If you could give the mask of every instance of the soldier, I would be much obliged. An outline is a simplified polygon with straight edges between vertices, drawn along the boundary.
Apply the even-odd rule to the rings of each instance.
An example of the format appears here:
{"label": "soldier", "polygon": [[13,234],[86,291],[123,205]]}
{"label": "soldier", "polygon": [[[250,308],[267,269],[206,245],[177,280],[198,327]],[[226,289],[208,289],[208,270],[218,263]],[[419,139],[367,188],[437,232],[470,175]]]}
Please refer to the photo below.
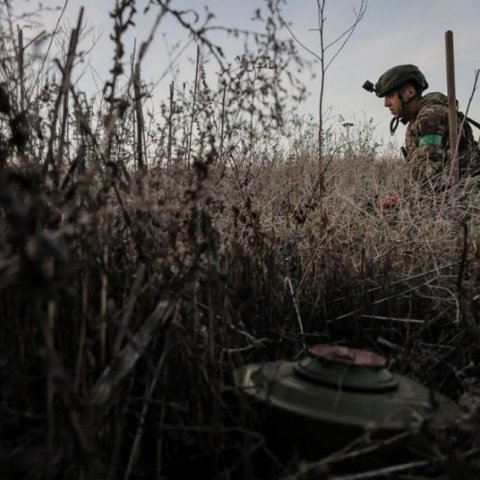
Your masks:
{"label": "soldier", "polygon": [[[435,184],[439,181],[447,182],[450,171],[450,155],[448,109],[447,97],[439,92],[429,93],[424,96],[421,95],[428,87],[427,80],[421,71],[415,65],[400,65],[390,69],[381,76],[375,85],[370,82],[364,83],[364,88],[375,93],[378,97],[383,98],[385,107],[389,109],[394,117],[390,125],[391,134],[395,133],[399,121],[407,125],[405,147],[401,149],[410,166],[412,178],[421,184]],[[471,127],[463,114],[458,111],[458,155],[460,176],[477,175],[480,171],[478,164],[478,147],[474,139]]]}

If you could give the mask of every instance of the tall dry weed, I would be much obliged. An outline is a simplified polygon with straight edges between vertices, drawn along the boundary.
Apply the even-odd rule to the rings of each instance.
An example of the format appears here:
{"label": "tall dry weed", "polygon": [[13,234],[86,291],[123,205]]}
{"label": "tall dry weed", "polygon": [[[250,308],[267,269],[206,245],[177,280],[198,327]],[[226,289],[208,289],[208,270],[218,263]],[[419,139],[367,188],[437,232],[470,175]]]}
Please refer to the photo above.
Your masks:
{"label": "tall dry weed", "polygon": [[[34,61],[28,63],[28,50],[20,51],[15,29],[4,29],[0,107],[0,306],[2,314],[0,352],[1,407],[0,454],[2,478],[186,478],[251,478],[251,454],[267,450],[261,432],[252,431],[231,404],[233,368],[248,362],[295,357],[303,347],[318,342],[333,342],[373,349],[390,357],[394,368],[465,402],[465,418],[477,419],[478,307],[478,191],[466,184],[446,192],[424,192],[409,184],[406,167],[400,159],[380,155],[368,125],[352,140],[327,135],[322,210],[320,215],[315,124],[299,131],[299,119],[281,117],[281,85],[275,82],[261,91],[267,72],[252,72],[253,56],[226,87],[214,90],[200,64],[197,90],[175,90],[159,121],[146,121],[148,88],[138,76],[125,88],[120,88],[123,63],[122,34],[135,14],[133,1],[120,1],[114,17],[115,49],[112,74],[100,103],[92,102],[70,81],[81,36],[82,16],[70,36],[66,57],[56,64],[58,73],[38,84]],[[452,449],[459,455],[479,444],[466,419],[453,426],[449,439],[438,438],[438,448]],[[375,200],[393,189],[402,198],[396,209],[379,211]],[[221,56],[199,26],[184,25],[204,47]],[[262,48],[273,49],[275,26],[271,22]],[[20,57],[25,66],[23,90],[18,88],[16,73]],[[181,22],[186,18],[165,1],[164,11]],[[273,114],[266,116],[270,95],[276,100]],[[299,132],[279,142],[281,132]],[[295,50],[289,45],[290,61],[295,62]],[[278,475],[283,467],[271,459]]]}

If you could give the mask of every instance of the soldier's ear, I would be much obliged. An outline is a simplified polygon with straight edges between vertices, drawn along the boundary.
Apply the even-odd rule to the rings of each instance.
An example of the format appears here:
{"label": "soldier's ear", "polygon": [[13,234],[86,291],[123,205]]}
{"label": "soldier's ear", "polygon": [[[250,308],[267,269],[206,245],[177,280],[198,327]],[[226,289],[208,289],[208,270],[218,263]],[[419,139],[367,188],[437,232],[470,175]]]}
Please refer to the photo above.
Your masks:
{"label": "soldier's ear", "polygon": [[415,98],[418,94],[416,87],[412,84],[407,84],[404,89],[404,94],[408,100]]}

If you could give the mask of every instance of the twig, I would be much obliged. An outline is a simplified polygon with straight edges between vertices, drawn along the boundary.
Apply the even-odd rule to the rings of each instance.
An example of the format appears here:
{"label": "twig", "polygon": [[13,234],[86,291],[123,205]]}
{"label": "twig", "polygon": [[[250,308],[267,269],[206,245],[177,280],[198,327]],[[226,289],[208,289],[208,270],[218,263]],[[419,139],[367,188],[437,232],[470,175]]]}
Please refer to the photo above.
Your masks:
{"label": "twig", "polygon": [[35,85],[39,86],[39,81],[41,73],[42,74],[44,67],[52,46],[54,40],[59,26],[68,5],[69,0],[65,0],[62,10],[58,18],[47,49],[45,54],[42,60],[42,63],[38,71],[37,76],[35,80]]}
{"label": "twig", "polygon": [[191,110],[191,116],[189,134],[188,145],[186,165],[187,169],[190,164],[192,145],[193,127],[195,119],[196,98],[198,85],[198,80],[200,64],[200,47],[198,44],[197,47],[196,66],[195,73],[195,78],[194,82],[192,103]]}
{"label": "twig", "polygon": [[470,96],[468,101],[467,106],[458,130],[459,133],[456,139],[455,149],[452,154],[452,164],[450,169],[449,178],[451,181],[453,178],[455,166],[455,158],[458,164],[458,152],[460,143],[464,129],[465,122],[467,121],[468,114],[476,91],[480,73],[480,69],[475,71],[474,78],[474,82]]}
{"label": "twig", "polygon": [[[457,291],[459,308],[463,311],[463,279],[466,267],[467,262],[468,248],[468,226],[466,222],[462,222],[463,232],[463,240],[462,253],[458,275],[457,282]],[[464,313],[462,316],[465,317]]]}
{"label": "twig", "polygon": [[[64,66],[58,65],[62,73],[62,80],[58,94],[54,105],[50,127],[50,136],[48,142],[47,152],[44,167],[45,172],[50,165],[55,166],[53,156],[53,147],[57,137],[56,130],[60,107],[62,100],[69,90],[70,84],[70,77],[75,57],[75,54],[79,38],[79,32],[83,18],[84,8],[81,7],[77,23],[77,28],[72,30],[70,40],[67,58]],[[59,154],[59,158],[61,158],[61,152],[63,148],[63,138],[61,138],[61,145]],[[61,137],[63,137],[65,125],[65,120],[63,121]],[[54,167],[53,173],[55,178],[58,177],[58,173]]]}
{"label": "twig", "polygon": [[411,323],[424,324],[426,320],[415,319],[403,318],[399,318],[384,316],[376,315],[364,314],[359,317],[364,318],[376,320],[381,320],[406,323]]}
{"label": "twig", "polygon": [[145,128],[142,105],[141,81],[140,74],[140,63],[136,63],[135,70],[133,76],[134,102],[136,115],[137,137],[136,154],[137,152],[137,168],[141,171],[146,171],[146,166],[144,160],[144,137]]}
{"label": "twig", "polygon": [[355,439],[347,445],[318,461],[312,462],[303,462],[301,465],[301,474],[308,474],[317,471],[321,468],[339,462],[353,459],[357,457],[375,452],[379,454],[378,450],[388,446],[391,446],[397,442],[402,441],[409,437],[417,431],[407,430],[391,437],[374,443],[364,444],[371,437],[371,432],[367,432]]}
{"label": "twig", "polygon": [[[53,462],[54,450],[53,444],[55,436],[55,428],[56,424],[55,420],[54,395],[55,397],[53,365],[50,364],[46,376],[46,401],[47,423],[47,447],[48,457],[47,472],[49,471]],[[44,323],[44,335],[45,343],[50,362],[51,364],[55,354],[55,342],[54,337],[56,310],[57,304],[50,300],[47,305],[47,316]],[[47,478],[49,478],[49,474],[47,474]]]}
{"label": "twig", "polygon": [[[100,364],[103,368],[105,365],[107,355],[106,350],[107,323],[108,301],[108,289],[109,285],[107,273],[106,274],[109,256],[108,244],[105,244],[103,249],[102,262],[102,270],[100,276],[100,307],[99,311],[100,323]],[[109,231],[109,221],[106,222]]]}
{"label": "twig", "polygon": [[325,51],[332,46],[344,36],[347,35],[346,39],[343,41],[341,45],[333,55],[326,65],[325,72],[330,66],[335,59],[340,53],[348,42],[355,30],[358,25],[362,19],[366,11],[368,3],[368,0],[362,0],[360,7],[358,12],[355,12],[355,17],[354,22],[349,29],[348,29],[343,33],[335,40],[325,47]]}
{"label": "twig", "polygon": [[19,77],[20,99],[20,111],[23,111],[25,107],[25,90],[24,67],[24,51],[25,49],[23,43],[23,32],[21,28],[17,25],[18,41],[18,73]]}
{"label": "twig", "polygon": [[301,336],[302,344],[303,349],[306,349],[306,345],[304,335],[304,331],[303,324],[300,313],[297,299],[292,285],[291,280],[288,276],[286,280],[290,293],[291,294],[297,318],[298,323]]}
{"label": "twig", "polygon": [[161,301],[157,305],[155,309],[143,323],[141,328],[130,340],[130,341],[107,368],[103,372],[100,378],[93,389],[91,400],[92,404],[99,406],[107,403],[116,387],[118,386],[122,379],[128,375],[148,346],[157,332],[160,326],[164,324],[173,313],[176,307],[175,302]]}
{"label": "twig", "polygon": [[119,325],[117,337],[114,343],[113,351],[113,355],[116,356],[120,350],[121,345],[127,330],[128,321],[130,320],[134,307],[140,293],[145,271],[145,263],[140,263],[136,271],[133,284],[128,297],[126,306]]}
{"label": "twig", "polygon": [[[134,441],[131,449],[127,466],[124,477],[124,480],[128,480],[131,474],[134,465],[138,456],[145,425],[145,421],[154,391],[168,352],[168,350],[165,346],[156,367],[153,378],[150,384],[146,389],[146,393],[142,408],[138,425]],[[165,345],[169,345],[167,341],[165,341]]]}
{"label": "twig", "polygon": [[80,385],[81,372],[83,363],[85,342],[86,338],[87,322],[88,297],[89,285],[88,279],[89,281],[88,273],[86,272],[82,275],[81,286],[81,302],[82,300],[81,317],[80,330],[77,356],[75,366],[75,372],[74,389],[75,393],[78,393]]}
{"label": "twig", "polygon": [[391,466],[383,468],[355,474],[346,475],[342,476],[332,477],[331,480],[363,480],[376,478],[383,477],[396,473],[401,472],[412,469],[430,466],[431,465],[443,461],[448,457],[444,456],[436,458],[432,460],[427,460],[415,461],[403,464]]}
{"label": "twig", "polygon": [[171,168],[172,158],[172,152],[173,130],[173,124],[174,92],[174,82],[172,81],[170,85],[170,104],[168,122],[168,132],[167,155],[167,168]]}
{"label": "twig", "polygon": [[223,164],[224,146],[224,138],[225,116],[225,109],[226,93],[227,85],[228,84],[224,83],[223,88],[222,100],[221,121],[220,143],[220,162],[222,166]]}
{"label": "twig", "polygon": [[[403,283],[418,279],[427,275],[434,273],[438,273],[439,271],[453,267],[459,264],[459,261],[455,261],[440,267],[435,268],[427,271],[401,278],[388,284],[388,287],[390,287]],[[357,296],[369,294],[379,290],[385,289],[385,285],[378,285],[380,286],[373,287],[357,294],[353,293],[350,296],[356,295]],[[346,297],[341,297],[332,301],[335,303],[344,301]]]}
{"label": "twig", "polygon": [[285,27],[288,31],[292,37],[302,48],[313,56],[318,60],[321,61],[321,57],[316,53],[301,42],[284,19],[283,18],[278,9],[277,10],[277,14],[281,22]]}
{"label": "twig", "polygon": [[361,312],[361,311],[370,306],[374,305],[378,305],[383,303],[387,301],[398,297],[416,290],[422,286],[427,284],[432,280],[428,280],[428,281],[416,286],[411,287],[401,291],[374,301],[364,306],[362,306],[352,311],[339,316],[329,321],[331,322],[347,318]]}
{"label": "twig", "polygon": [[233,348],[226,348],[222,349],[222,352],[229,354],[244,352],[259,347],[263,347],[267,342],[271,342],[272,340],[268,338],[265,337],[257,339],[254,339],[251,344],[243,347]]}

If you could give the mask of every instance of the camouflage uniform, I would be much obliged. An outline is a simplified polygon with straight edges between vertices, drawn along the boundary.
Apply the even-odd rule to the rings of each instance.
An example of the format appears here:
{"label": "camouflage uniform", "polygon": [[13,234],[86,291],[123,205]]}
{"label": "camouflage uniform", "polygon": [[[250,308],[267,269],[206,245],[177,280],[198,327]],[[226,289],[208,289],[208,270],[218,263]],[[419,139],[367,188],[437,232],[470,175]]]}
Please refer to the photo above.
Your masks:
{"label": "camouflage uniform", "polygon": [[[448,100],[445,95],[436,92],[427,94],[421,99],[416,116],[408,122],[406,134],[406,142],[407,160],[410,164],[413,179],[418,181],[435,180],[448,177],[450,170],[450,154],[448,108]],[[463,115],[459,113],[457,121],[459,140],[458,154],[460,177],[479,173],[470,160],[474,160],[476,146],[471,128],[468,122],[463,120]]]}
{"label": "camouflage uniform", "polygon": [[[410,165],[412,178],[421,183],[447,179],[450,172],[450,159],[448,101],[446,95],[436,92],[421,97],[413,119],[393,118],[390,131],[394,132],[399,120],[403,123],[408,123],[406,135],[406,158]],[[407,64],[394,67],[384,73],[374,86],[371,82],[365,82],[364,88],[376,94],[380,98],[408,83],[414,84],[420,95],[428,87],[428,83],[422,72],[414,65]],[[480,156],[477,143],[475,142],[470,124],[464,120],[463,114],[458,113],[457,121],[459,141],[458,155],[460,176],[476,175],[480,174]]]}

